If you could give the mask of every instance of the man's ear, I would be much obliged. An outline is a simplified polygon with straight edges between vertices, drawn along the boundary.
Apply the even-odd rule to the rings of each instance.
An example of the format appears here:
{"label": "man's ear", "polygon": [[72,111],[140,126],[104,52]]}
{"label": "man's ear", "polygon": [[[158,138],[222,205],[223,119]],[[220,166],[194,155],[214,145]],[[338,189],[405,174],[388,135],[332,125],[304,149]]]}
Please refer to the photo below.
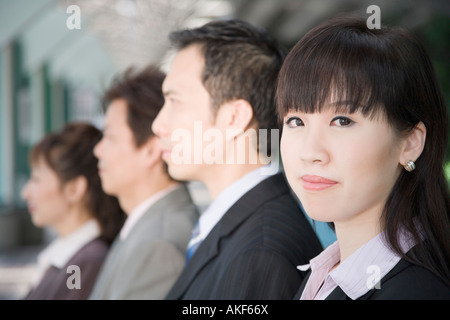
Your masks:
{"label": "man's ear", "polygon": [[161,160],[162,153],[161,142],[160,138],[156,136],[152,136],[141,146],[145,163],[149,166],[153,166],[155,164],[160,162]]}
{"label": "man's ear", "polygon": [[64,192],[66,199],[70,202],[74,204],[80,202],[83,198],[87,191],[88,186],[88,182],[86,177],[81,175],[77,177],[64,184],[63,189],[64,187]]}
{"label": "man's ear", "polygon": [[399,163],[404,167],[409,160],[415,162],[419,157],[423,151],[426,140],[426,127],[421,121],[409,134],[404,141],[402,149],[400,156]]}
{"label": "man's ear", "polygon": [[253,109],[250,103],[243,99],[237,99],[225,103],[219,108],[218,113],[216,117],[216,123],[220,127],[242,133],[246,131],[250,126],[252,122],[253,118]]}

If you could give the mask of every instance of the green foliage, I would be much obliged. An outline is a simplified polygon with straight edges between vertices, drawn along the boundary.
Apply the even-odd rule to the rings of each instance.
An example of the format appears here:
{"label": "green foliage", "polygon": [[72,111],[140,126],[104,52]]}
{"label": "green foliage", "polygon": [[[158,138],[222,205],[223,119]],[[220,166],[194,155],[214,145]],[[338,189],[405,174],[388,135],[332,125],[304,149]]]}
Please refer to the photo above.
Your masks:
{"label": "green foliage", "polygon": [[[436,15],[425,24],[417,30],[418,36],[420,37],[428,51],[437,74],[438,79],[441,86],[449,113],[450,115],[450,17],[447,15]],[[447,144],[446,160],[450,161],[450,143]],[[450,127],[449,129],[449,136],[450,134]]]}

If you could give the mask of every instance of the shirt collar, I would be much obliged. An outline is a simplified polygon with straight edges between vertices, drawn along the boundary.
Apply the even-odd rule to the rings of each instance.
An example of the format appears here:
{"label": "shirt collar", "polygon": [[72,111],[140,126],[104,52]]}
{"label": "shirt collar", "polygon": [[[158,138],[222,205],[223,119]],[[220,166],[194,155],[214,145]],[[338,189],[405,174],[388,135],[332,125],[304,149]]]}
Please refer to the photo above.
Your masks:
{"label": "shirt collar", "polygon": [[36,283],[51,265],[60,269],[64,267],[73,256],[85,245],[96,238],[100,235],[100,229],[98,224],[94,219],[90,219],[78,229],[65,237],[61,238],[59,237],[54,240],[38,255],[37,262],[38,263],[36,281]]}
{"label": "shirt collar", "polygon": [[265,165],[248,173],[241,178],[230,185],[222,192],[219,195],[208,207],[202,214],[199,219],[200,237],[201,239],[205,239],[206,237],[216,224],[231,207],[246,193],[262,181],[276,173],[269,170],[270,165]]}
{"label": "shirt collar", "polygon": [[124,240],[126,239],[137,222],[148,210],[152,206],[159,200],[165,196],[179,187],[181,185],[178,183],[176,183],[154,194],[141,203],[131,211],[126,220],[120,232],[120,240]]}
{"label": "shirt collar", "polygon": [[328,270],[338,263],[340,259],[340,251],[339,246],[337,241],[336,241],[330,245],[317,256],[311,260],[309,265],[297,267],[301,270],[307,270],[311,267],[311,270],[327,269]]}
{"label": "shirt collar", "polygon": [[[330,277],[344,292],[349,297],[354,300],[365,294],[370,290],[374,288],[385,275],[394,268],[401,258],[397,253],[391,250],[384,238],[384,233],[380,233],[362,246],[330,272],[327,277]],[[340,261],[340,254],[338,242],[336,241],[315,258],[310,261],[310,267],[313,273],[325,269],[327,272]],[[399,239],[403,252],[407,252],[415,243],[405,232],[401,232]],[[305,266],[299,266],[299,270],[306,270]]]}

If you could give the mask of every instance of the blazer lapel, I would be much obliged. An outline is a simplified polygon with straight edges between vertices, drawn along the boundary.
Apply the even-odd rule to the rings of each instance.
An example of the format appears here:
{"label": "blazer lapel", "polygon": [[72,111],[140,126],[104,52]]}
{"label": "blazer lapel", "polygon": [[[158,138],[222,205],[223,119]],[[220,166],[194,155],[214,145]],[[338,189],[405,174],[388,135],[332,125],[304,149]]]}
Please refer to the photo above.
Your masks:
{"label": "blazer lapel", "polygon": [[195,253],[172,288],[166,299],[181,299],[183,295],[197,275],[203,268],[206,265],[220,253],[220,243],[222,238],[226,237],[242,224],[255,210],[266,202],[284,193],[290,192],[284,178],[283,174],[279,173],[269,178],[264,180],[244,195],[229,209],[204,240]]}
{"label": "blazer lapel", "polygon": [[182,184],[174,190],[167,194],[163,197],[159,199],[148,208],[137,223],[134,225],[132,230],[129,235],[129,238],[136,238],[137,241],[141,241],[140,240],[142,233],[147,233],[152,231],[147,228],[152,224],[147,222],[147,221],[155,219],[155,215],[159,215],[163,212],[168,212],[171,210],[176,210],[180,208],[184,207],[192,203],[190,200],[188,191],[186,186]]}

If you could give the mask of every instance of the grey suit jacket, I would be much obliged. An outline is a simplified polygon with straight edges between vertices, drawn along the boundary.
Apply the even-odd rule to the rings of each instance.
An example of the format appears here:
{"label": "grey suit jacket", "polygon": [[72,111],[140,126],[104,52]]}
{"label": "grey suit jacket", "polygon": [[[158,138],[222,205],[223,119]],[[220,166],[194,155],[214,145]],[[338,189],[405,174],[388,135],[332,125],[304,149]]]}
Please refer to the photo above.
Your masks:
{"label": "grey suit jacket", "polygon": [[93,300],[138,299],[163,299],[181,272],[184,266],[186,248],[194,225],[198,218],[198,211],[191,198],[186,186],[183,184],[151,206],[135,225],[126,239],[122,241],[119,236],[115,239],[101,270],[89,299]]}

